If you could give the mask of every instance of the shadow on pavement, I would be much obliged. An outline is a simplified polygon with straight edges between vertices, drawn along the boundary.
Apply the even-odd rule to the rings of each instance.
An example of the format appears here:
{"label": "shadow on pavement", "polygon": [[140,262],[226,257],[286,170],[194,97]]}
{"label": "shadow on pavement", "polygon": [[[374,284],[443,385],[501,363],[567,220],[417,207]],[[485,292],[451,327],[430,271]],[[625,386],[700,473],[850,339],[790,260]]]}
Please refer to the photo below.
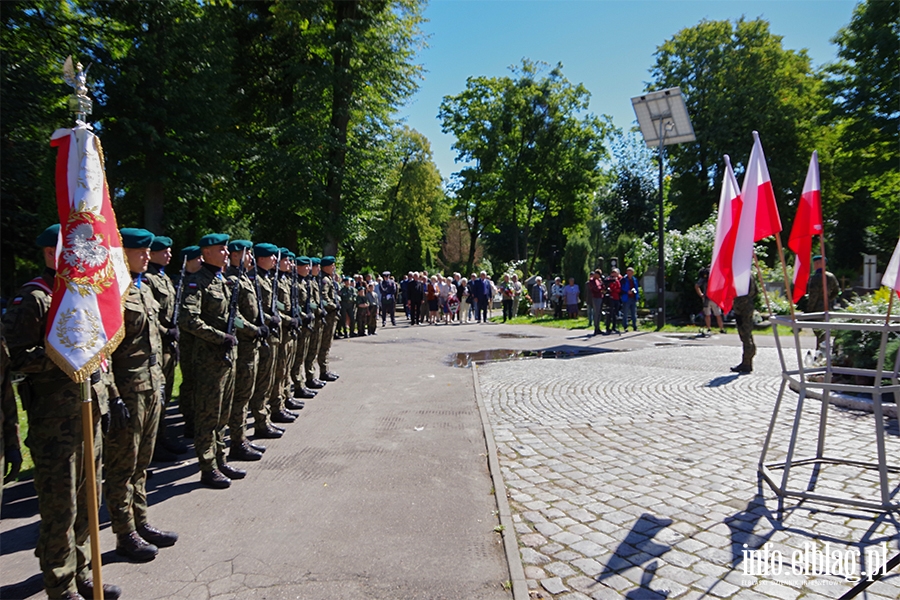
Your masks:
{"label": "shadow on pavement", "polygon": [[0,586],[0,598],[28,598],[43,591],[43,579],[41,574],[37,573],[25,580],[14,584]]}
{"label": "shadow on pavement", "polygon": [[734,381],[741,376],[738,374],[733,374],[731,375],[721,376],[713,379],[706,383],[704,387],[712,388],[721,386],[726,385]]}
{"label": "shadow on pavement", "polygon": [[629,592],[625,595],[625,600],[651,600],[664,599],[669,597],[669,592],[660,590],[652,590],[649,585],[655,575],[658,563],[654,561],[646,566],[642,575],[639,587]]}

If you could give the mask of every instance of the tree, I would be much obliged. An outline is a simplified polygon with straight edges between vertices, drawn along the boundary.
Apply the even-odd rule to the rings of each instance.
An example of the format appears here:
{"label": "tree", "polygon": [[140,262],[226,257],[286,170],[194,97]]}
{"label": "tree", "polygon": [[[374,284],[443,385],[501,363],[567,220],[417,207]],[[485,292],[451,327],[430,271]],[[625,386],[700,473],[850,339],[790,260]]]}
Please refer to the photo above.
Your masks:
{"label": "tree", "polygon": [[697,138],[696,142],[669,147],[669,162],[673,177],[669,199],[675,207],[671,225],[683,229],[703,221],[711,214],[718,200],[717,187],[724,169],[722,155],[729,154],[737,172],[741,172],[752,146],[751,131],[759,131],[766,153],[775,193],[782,215],[799,197],[810,154],[815,147],[819,130],[815,119],[824,107],[820,77],[812,72],[810,60],[804,49],[798,52],[782,48],[782,38],[770,32],[768,22],[760,19],[749,21],[742,18],[734,22],[702,20],[698,25],[683,29],[658,47],[649,91],[679,86],[682,90]]}
{"label": "tree", "polygon": [[833,40],[838,46],[839,61],[827,67],[827,94],[834,106],[827,120],[837,133],[834,176],[843,193],[826,210],[841,226],[832,228],[830,257],[835,259],[838,266],[858,268],[861,253],[877,253],[882,264],[886,264],[895,245],[900,227],[900,182],[898,136],[900,129],[900,2],[896,0],[869,0],[856,5],[850,24],[839,30]]}
{"label": "tree", "polygon": [[488,234],[488,244],[493,255],[503,261],[526,260],[524,272],[532,271],[540,255],[547,217],[565,216],[564,229],[584,222],[605,152],[603,145],[605,130],[600,120],[586,112],[590,95],[582,85],[573,85],[563,76],[561,64],[544,74],[548,66],[523,60],[522,65],[511,69],[513,76],[497,78],[469,78],[464,92],[443,98],[439,114],[443,130],[456,136],[457,161],[475,163],[458,173],[458,211],[469,225],[473,252],[477,238]]}
{"label": "tree", "polygon": [[449,215],[448,201],[442,187],[442,179],[433,159],[429,141],[420,132],[404,127],[396,130],[392,145],[394,164],[383,188],[378,206],[372,209],[365,223],[366,234],[361,244],[359,267],[364,263],[389,267],[399,273],[422,269],[429,252],[435,256],[439,250],[443,229]]}
{"label": "tree", "polygon": [[66,108],[66,97],[74,92],[62,81],[62,65],[68,54],[88,67],[91,57],[84,49],[98,33],[95,23],[80,18],[72,4],[47,0],[31,2],[0,2],[2,29],[0,36],[0,67],[2,74],[0,97],[2,116],[0,120],[0,193],[4,206],[0,215],[0,265],[2,296],[8,296],[43,263],[34,247],[34,239],[41,230],[58,220],[54,180],[55,152],[48,144],[54,129],[74,126],[74,117]]}

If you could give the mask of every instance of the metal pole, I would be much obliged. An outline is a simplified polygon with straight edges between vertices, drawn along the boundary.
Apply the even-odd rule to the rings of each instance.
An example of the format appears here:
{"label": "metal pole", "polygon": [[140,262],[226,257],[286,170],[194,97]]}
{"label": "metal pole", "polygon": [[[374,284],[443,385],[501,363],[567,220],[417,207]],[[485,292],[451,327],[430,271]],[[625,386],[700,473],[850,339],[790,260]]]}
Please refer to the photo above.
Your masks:
{"label": "metal pole", "polygon": [[657,330],[661,330],[664,327],[666,319],[665,304],[665,273],[664,240],[664,211],[663,188],[663,175],[664,171],[663,160],[663,152],[665,133],[665,120],[661,118],[660,123],[659,166],[659,212],[658,235],[658,285],[657,308],[658,312],[657,317]]}

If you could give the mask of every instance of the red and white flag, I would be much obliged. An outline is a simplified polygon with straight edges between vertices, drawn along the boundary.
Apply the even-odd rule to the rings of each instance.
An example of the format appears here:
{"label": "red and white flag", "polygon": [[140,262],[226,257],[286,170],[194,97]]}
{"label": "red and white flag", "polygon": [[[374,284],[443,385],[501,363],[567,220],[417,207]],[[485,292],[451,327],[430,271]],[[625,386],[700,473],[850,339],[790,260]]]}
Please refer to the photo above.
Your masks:
{"label": "red and white flag", "polygon": [[741,196],[743,203],[743,207],[735,243],[733,266],[736,296],[748,295],[749,290],[754,248],[754,242],[780,232],[782,228],[773,189],[769,175],[765,158],[758,133],[753,131],[754,144],[744,177]]}
{"label": "red and white flag", "polygon": [[793,302],[797,303],[805,294],[811,269],[811,258],[812,236],[823,234],[823,224],[820,195],[820,181],[818,160],[816,151],[814,151],[811,158],[803,190],[787,246],[796,254],[793,278]]}
{"label": "red and white flag", "polygon": [[723,180],[717,219],[715,239],[710,272],[707,287],[707,296],[726,313],[731,310],[735,296],[736,298],[732,262],[733,264],[735,241],[743,204],[739,188],[728,155],[724,155],[726,168]]}
{"label": "red and white flag", "polygon": [[886,269],[882,279],[882,284],[894,290],[900,298],[900,241],[899,239],[894,251],[891,259]]}
{"label": "red and white flag", "polygon": [[60,129],[53,133],[50,145],[58,149],[56,165],[56,196],[61,227],[57,251],[57,271],[48,318],[46,348],[48,356],[76,382],[83,382],[117,346],[124,335],[123,304],[124,295],[131,281],[107,187],[101,145],[88,124],[79,123],[74,129]]}

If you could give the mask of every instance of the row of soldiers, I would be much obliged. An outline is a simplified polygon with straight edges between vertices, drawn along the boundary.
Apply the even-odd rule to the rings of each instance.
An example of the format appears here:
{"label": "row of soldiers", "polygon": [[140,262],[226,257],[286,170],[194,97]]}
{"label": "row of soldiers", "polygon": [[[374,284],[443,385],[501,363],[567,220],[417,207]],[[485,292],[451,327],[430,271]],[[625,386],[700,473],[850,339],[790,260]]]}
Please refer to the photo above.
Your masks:
{"label": "row of soldiers", "polygon": [[[176,286],[164,270],[172,258],[172,240],[138,228],[120,229],[125,258],[133,280],[124,297],[124,337],[111,356],[103,357],[90,381],[94,407],[94,454],[119,554],[140,562],[154,559],[160,548],[175,545],[178,534],[158,529],[149,523],[146,487],[147,471],[157,443],[167,443],[164,421],[166,405],[171,398],[176,364],[180,361],[183,377],[178,399],[188,435],[193,435],[203,485],[222,490],[247,473],[228,461],[259,461],[266,447],[249,441],[246,432],[247,409],[253,414],[254,439],[280,438],[285,431],[275,423],[293,423],[305,400],[338,376],[327,368],[338,312],[333,258],[296,257],[286,249],[209,233],[197,245],[183,250],[182,271]],[[4,369],[4,384],[12,372],[24,377],[17,386],[30,424],[26,443],[32,455],[41,522],[36,550],[49,598],[93,598],[80,402],[80,388],[48,357],[45,348],[47,320],[55,282],[59,225],[54,225],[36,238],[47,268],[18,291],[3,318],[4,359],[8,348],[8,369]],[[8,426],[16,421],[15,403],[4,395],[3,455],[14,472],[21,463],[18,434]],[[116,585],[103,584],[104,597],[115,599],[122,593]]]}

